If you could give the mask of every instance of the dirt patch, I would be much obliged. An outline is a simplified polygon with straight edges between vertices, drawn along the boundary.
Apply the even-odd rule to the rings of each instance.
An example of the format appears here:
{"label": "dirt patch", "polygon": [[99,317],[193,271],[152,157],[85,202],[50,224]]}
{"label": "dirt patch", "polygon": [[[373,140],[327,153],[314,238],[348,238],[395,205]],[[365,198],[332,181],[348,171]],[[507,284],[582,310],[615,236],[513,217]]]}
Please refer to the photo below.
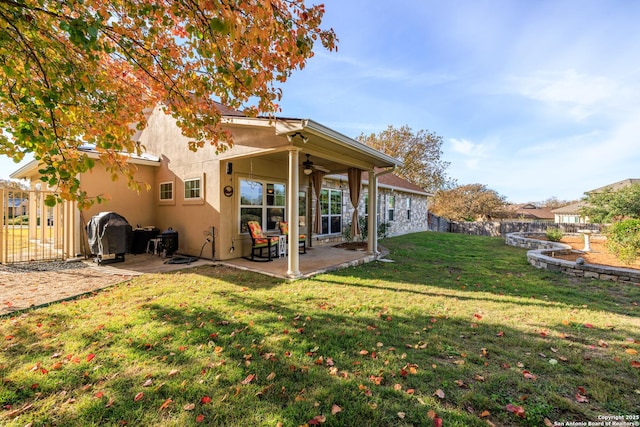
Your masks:
{"label": "dirt patch", "polygon": [[[590,244],[591,252],[575,253],[564,255],[557,254],[553,257],[556,258],[570,261],[574,261],[579,257],[584,258],[586,263],[591,264],[595,264],[615,267],[636,269],[640,270],[640,259],[631,264],[626,264],[609,252],[606,245],[606,240],[599,240],[591,239]],[[565,236],[559,242],[567,244],[575,250],[581,251],[584,247],[584,238],[581,236]]]}
{"label": "dirt patch", "polygon": [[0,268],[0,315],[34,307],[92,292],[133,278],[128,274],[116,274],[81,264],[76,263],[76,268],[66,268],[53,271],[36,271],[24,272],[17,268]]}
{"label": "dirt patch", "polygon": [[339,248],[341,248],[349,250],[359,250],[366,251],[368,247],[368,242],[364,241],[365,242],[346,242],[338,244],[339,245],[334,245],[334,247]]}

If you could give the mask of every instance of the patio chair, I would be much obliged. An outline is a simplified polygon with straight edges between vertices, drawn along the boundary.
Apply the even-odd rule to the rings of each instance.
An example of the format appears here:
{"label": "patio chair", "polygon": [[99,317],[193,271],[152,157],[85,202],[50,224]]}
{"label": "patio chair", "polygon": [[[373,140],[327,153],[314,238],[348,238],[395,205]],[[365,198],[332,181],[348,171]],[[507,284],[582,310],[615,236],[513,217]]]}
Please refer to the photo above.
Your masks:
{"label": "patio chair", "polygon": [[[256,221],[248,221],[247,223],[252,241],[251,252],[250,260],[263,262],[272,261],[272,249],[275,249],[275,259],[279,256],[278,248],[279,248],[279,236],[268,236],[263,231],[260,224]],[[267,257],[264,256],[264,250],[267,249]]]}
{"label": "patio chair", "polygon": [[[298,239],[299,245],[299,253],[304,254],[306,254],[306,235],[302,234],[300,234]],[[282,235],[286,235],[288,239],[289,235],[289,230],[288,223],[284,221],[280,221],[279,224],[280,231]]]}

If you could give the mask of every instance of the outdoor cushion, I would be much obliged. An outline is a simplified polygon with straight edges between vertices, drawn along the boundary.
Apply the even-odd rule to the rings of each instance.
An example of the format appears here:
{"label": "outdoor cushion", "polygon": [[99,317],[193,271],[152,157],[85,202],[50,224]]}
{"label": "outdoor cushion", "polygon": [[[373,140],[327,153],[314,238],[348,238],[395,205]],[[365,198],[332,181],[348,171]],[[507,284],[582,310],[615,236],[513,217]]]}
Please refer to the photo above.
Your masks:
{"label": "outdoor cushion", "polygon": [[[256,258],[267,258],[268,262],[272,260],[271,249],[275,247],[276,257],[278,254],[278,246],[279,238],[276,236],[267,236],[263,231],[260,224],[256,221],[248,221],[247,224],[252,241],[251,254],[250,260],[256,261]],[[267,256],[264,257],[263,253],[263,249],[267,249]]]}

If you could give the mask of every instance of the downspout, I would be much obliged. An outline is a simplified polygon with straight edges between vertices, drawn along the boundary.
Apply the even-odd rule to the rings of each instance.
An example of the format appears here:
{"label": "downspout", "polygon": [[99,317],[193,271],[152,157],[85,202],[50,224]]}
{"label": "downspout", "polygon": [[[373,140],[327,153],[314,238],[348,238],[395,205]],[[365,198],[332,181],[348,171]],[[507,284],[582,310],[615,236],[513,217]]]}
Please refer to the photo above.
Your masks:
{"label": "downspout", "polygon": [[372,216],[374,221],[369,221],[369,243],[370,251],[376,258],[379,254],[378,249],[378,238],[377,234],[378,228],[378,201],[378,189],[377,182],[379,177],[391,173],[395,171],[396,165],[390,168],[385,169],[373,174],[373,180],[370,180],[370,193],[372,189],[375,193],[373,200],[370,194],[369,199],[375,201],[375,209],[370,209],[370,220]]}

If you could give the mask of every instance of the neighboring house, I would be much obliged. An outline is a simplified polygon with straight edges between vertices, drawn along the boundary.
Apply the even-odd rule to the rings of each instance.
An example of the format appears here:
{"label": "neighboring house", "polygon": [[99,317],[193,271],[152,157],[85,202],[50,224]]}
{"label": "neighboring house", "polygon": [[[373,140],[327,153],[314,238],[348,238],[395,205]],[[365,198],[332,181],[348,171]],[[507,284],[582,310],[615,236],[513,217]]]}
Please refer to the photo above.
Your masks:
{"label": "neighboring house", "polygon": [[[80,248],[80,230],[92,216],[102,211],[113,211],[125,217],[132,226],[153,226],[165,231],[170,227],[179,233],[179,254],[199,256],[208,236],[213,234],[213,259],[222,260],[248,255],[251,243],[246,225],[248,220],[257,219],[265,231],[276,233],[278,221],[289,220],[291,234],[306,233],[311,245],[341,239],[345,227],[351,223],[351,205],[349,188],[363,188],[357,211],[366,216],[370,230],[378,228],[378,221],[388,223],[389,235],[427,229],[427,192],[391,174],[400,161],[309,119],[247,117],[237,111],[225,109],[223,116],[225,126],[233,134],[234,146],[220,153],[212,146],[205,146],[194,152],[189,150],[187,138],[183,136],[174,119],[158,107],[149,115],[147,127],[136,137],[148,154],[129,158],[138,168],[136,179],[151,185],[151,191],[137,194],[127,189],[125,179],[112,182],[109,174],[98,167],[80,176],[81,189],[92,195],[107,193],[112,197],[108,203],[94,206],[77,218],[75,228],[75,247]],[[295,239],[290,240],[287,275],[299,277],[299,258]],[[30,179],[32,183],[38,182],[38,165],[33,162],[12,174],[12,178]],[[369,253],[377,252],[377,233],[368,233]],[[358,183],[356,171],[360,171],[362,181]],[[380,217],[367,213],[376,210]]]}
{"label": "neighboring house", "polygon": [[21,197],[13,197],[10,193],[6,201],[7,214],[8,218],[12,218],[24,215],[26,215],[27,211],[27,203],[28,203],[26,199]]}
{"label": "neighboring house", "polygon": [[615,191],[619,190],[619,189],[627,187],[633,184],[640,184],[640,179],[626,179],[610,184],[585,192],[585,194],[596,193],[602,192],[606,190]]}
{"label": "neighboring house", "polygon": [[[584,202],[579,202],[556,209],[552,211],[555,216],[555,223],[590,223],[589,218],[581,215],[581,210],[587,204]],[[634,184],[640,184],[640,179],[626,179],[585,192],[585,194],[598,193],[605,191],[616,191]]]}
{"label": "neighboring house", "polygon": [[554,215],[549,207],[538,207],[530,203],[525,204],[512,204],[505,206],[502,212],[496,215],[495,218],[504,221],[545,221],[552,222],[554,219]]}
{"label": "neighboring house", "polygon": [[552,210],[552,212],[554,215],[554,222],[568,224],[572,223],[583,224],[589,222],[589,218],[581,215],[580,213],[582,209],[585,205],[584,201],[568,205]]}

